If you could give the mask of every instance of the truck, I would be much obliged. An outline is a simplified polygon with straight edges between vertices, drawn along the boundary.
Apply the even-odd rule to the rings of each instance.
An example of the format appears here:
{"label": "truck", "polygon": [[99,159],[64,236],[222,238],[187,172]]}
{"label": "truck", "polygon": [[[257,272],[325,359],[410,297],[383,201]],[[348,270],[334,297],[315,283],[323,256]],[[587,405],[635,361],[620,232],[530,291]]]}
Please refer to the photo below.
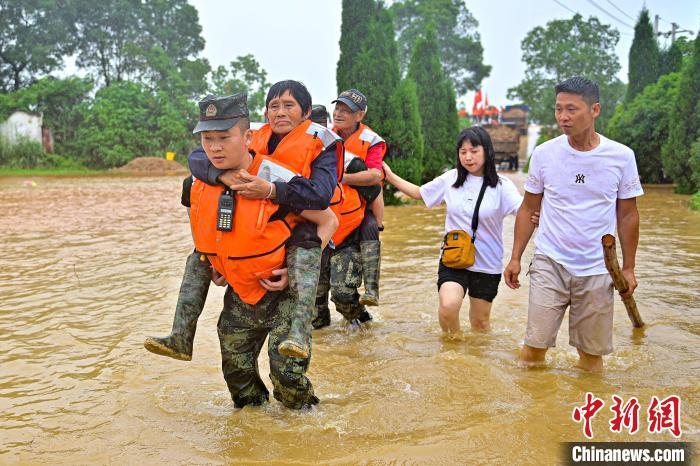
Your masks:
{"label": "truck", "polygon": [[519,131],[510,125],[493,123],[483,125],[483,127],[490,135],[494,148],[495,156],[495,160],[497,167],[506,163],[508,164],[508,169],[517,170],[519,163],[518,164],[520,145],[520,139],[521,135]]}

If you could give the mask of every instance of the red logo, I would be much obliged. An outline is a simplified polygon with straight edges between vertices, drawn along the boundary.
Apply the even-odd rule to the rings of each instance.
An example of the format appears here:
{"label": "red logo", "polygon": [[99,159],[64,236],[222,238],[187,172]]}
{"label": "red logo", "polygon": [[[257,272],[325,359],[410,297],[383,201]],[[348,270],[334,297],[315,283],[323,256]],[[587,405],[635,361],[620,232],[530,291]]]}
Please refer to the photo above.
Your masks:
{"label": "red logo", "polygon": [[[647,412],[648,433],[661,433],[667,431],[677,438],[682,435],[681,422],[681,398],[675,395],[671,395],[661,400],[656,396],[652,396]],[[630,435],[639,431],[639,415],[641,406],[637,398],[633,396],[626,402],[617,395],[612,395],[613,404],[610,409],[614,416],[609,420],[610,432],[619,433],[626,429]],[[585,404],[575,407],[572,413],[572,419],[578,423],[583,422],[583,432],[587,439],[593,439],[593,434],[591,422],[595,416],[603,407],[606,403],[601,399],[596,397],[588,391],[585,397]]]}

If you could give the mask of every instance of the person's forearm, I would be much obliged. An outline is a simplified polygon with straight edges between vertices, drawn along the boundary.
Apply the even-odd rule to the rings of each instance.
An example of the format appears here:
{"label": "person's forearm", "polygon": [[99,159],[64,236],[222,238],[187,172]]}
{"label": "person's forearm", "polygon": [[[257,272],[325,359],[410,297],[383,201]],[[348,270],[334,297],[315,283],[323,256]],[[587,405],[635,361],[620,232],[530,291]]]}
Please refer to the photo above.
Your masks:
{"label": "person's forearm", "polygon": [[360,172],[356,173],[345,173],[343,177],[342,183],[347,185],[356,186],[372,186],[381,184],[382,173],[376,169],[372,168],[365,171]]}
{"label": "person's forearm", "polygon": [[387,175],[386,181],[393,185],[397,189],[406,195],[414,199],[418,200],[422,200],[422,196],[420,192],[420,187],[410,182],[403,179],[394,173],[393,172]]}
{"label": "person's forearm", "polygon": [[636,265],[636,251],[638,246],[639,234],[639,215],[636,208],[632,211],[628,212],[621,216],[618,216],[618,232],[622,252],[623,262],[622,269],[634,269]]}
{"label": "person's forearm", "polygon": [[188,164],[191,172],[196,178],[208,184],[213,185],[219,184],[221,182],[217,179],[224,171],[216,168],[211,163],[203,150],[197,149],[190,154],[188,158]]}
{"label": "person's forearm", "polygon": [[529,220],[535,210],[524,205],[521,205],[516,216],[514,236],[513,246],[511,258],[520,261],[523,253],[535,229],[535,225]]}

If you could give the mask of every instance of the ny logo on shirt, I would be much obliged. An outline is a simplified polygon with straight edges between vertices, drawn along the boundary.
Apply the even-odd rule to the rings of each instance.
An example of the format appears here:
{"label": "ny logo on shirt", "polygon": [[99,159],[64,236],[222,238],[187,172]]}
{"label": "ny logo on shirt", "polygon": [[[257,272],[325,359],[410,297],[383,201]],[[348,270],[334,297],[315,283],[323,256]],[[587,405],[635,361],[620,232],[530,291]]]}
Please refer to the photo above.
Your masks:
{"label": "ny logo on shirt", "polygon": [[585,184],[585,175],[583,174],[577,174],[576,176],[575,183],[580,183]]}

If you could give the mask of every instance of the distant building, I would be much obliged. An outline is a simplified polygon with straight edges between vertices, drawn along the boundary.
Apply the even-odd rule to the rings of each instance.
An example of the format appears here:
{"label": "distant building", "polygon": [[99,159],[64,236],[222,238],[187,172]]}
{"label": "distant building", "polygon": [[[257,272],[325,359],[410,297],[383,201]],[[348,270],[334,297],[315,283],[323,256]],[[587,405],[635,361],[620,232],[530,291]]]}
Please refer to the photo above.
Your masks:
{"label": "distant building", "polygon": [[45,151],[49,153],[53,153],[53,138],[49,129],[43,127],[43,114],[19,110],[15,110],[6,121],[0,124],[0,136],[10,144],[16,144],[21,140],[29,140],[41,144]]}

